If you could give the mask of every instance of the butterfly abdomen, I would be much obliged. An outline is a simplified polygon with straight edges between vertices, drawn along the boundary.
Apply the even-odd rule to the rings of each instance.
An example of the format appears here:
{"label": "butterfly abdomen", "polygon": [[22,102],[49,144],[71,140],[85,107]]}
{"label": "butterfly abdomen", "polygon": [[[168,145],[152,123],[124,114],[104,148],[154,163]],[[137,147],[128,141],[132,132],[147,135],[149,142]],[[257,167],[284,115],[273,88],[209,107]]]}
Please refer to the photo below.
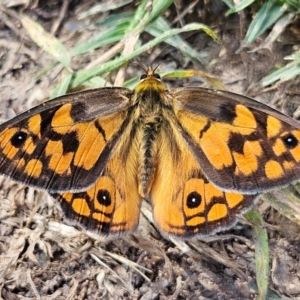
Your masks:
{"label": "butterfly abdomen", "polygon": [[155,162],[157,157],[157,146],[156,139],[161,127],[161,123],[159,120],[158,122],[150,123],[143,124],[143,129],[142,138],[140,146],[140,154],[139,173],[140,191],[142,196],[146,196],[149,192],[154,177],[156,166]]}
{"label": "butterfly abdomen", "polygon": [[[144,81],[143,86],[144,88],[140,91],[138,99],[139,113],[137,125],[141,131],[141,136],[139,150],[139,192],[143,197],[149,194],[155,173],[157,157],[157,138],[160,133],[163,121],[163,108],[164,104],[161,96],[161,92],[157,85],[148,84]],[[161,83],[159,87],[163,86]]]}

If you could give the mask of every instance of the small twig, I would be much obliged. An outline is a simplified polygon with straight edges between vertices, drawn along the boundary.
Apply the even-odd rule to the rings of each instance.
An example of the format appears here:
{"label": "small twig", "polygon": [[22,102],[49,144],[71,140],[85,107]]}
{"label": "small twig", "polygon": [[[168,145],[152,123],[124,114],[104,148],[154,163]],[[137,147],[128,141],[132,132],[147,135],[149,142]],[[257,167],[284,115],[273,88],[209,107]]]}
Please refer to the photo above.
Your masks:
{"label": "small twig", "polygon": [[62,8],[61,9],[58,18],[53,24],[51,30],[51,34],[54,36],[59,28],[66,15],[69,5],[69,0],[63,0]]}
{"label": "small twig", "polygon": [[[181,26],[185,26],[184,25],[182,21],[182,18],[190,11],[196,6],[199,1],[200,0],[197,0],[192,3],[185,9],[184,10],[181,14],[176,17],[171,24],[173,25],[174,24],[179,21],[181,24]],[[176,11],[177,11],[177,7],[175,6],[176,7]],[[175,2],[176,4],[176,1]]]}

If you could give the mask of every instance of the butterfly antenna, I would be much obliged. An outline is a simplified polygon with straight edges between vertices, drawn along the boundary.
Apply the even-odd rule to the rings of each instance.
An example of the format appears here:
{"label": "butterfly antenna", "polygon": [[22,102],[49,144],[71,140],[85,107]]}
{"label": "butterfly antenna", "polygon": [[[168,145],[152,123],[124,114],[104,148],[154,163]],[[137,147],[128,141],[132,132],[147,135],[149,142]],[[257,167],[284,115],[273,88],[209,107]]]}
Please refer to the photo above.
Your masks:
{"label": "butterfly antenna", "polygon": [[151,66],[151,68],[153,71],[154,74],[158,68],[162,63],[161,61],[160,63],[158,63],[153,69]]}
{"label": "butterfly antenna", "polygon": [[137,59],[136,58],[137,63],[145,72],[146,74],[148,71],[148,67],[146,67],[146,66],[141,60]]}

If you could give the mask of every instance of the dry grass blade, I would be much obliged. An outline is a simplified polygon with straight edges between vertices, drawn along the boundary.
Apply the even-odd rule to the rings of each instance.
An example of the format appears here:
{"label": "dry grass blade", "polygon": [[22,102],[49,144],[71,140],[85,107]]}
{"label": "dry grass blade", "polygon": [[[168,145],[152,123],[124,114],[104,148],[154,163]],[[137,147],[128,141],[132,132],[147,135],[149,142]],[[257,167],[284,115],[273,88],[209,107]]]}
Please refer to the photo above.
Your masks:
{"label": "dry grass blade", "polygon": [[140,274],[143,278],[149,282],[151,281],[146,275],[139,270],[140,269],[145,271],[149,273],[154,273],[149,269],[139,265],[136,263],[122,256],[112,253],[105,251],[106,254],[115,259],[115,260],[120,262],[120,263],[128,265],[128,266]]}
{"label": "dry grass blade", "polygon": [[111,272],[123,285],[128,291],[132,291],[132,287],[121,278],[117,273],[104,262],[100,259],[99,258],[96,254],[92,253],[90,253],[90,255],[97,263],[105,268]]}
{"label": "dry grass blade", "polygon": [[21,18],[22,24],[34,42],[38,44],[43,50],[47,52],[51,55],[58,61],[64,65],[70,72],[72,71],[70,67],[71,56],[69,52],[60,41],[50,34],[45,31],[40,25],[25,15],[24,14]]}

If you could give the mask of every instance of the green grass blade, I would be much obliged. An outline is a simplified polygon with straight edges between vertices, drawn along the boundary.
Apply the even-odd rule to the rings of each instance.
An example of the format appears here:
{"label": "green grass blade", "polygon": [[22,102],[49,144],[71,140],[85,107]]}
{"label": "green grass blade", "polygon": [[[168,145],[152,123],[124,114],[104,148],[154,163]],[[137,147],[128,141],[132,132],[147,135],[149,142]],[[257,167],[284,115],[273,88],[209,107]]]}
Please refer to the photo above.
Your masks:
{"label": "green grass blade", "polygon": [[272,0],[268,0],[267,2],[263,4],[263,5],[257,13],[254,19],[250,25],[248,29],[247,33],[245,37],[244,42],[249,43],[251,43],[256,39],[263,33],[272,25],[284,14],[285,14],[288,8],[288,5],[284,4],[279,4],[276,2]]}
{"label": "green grass blade", "polygon": [[[176,35],[164,41],[179,50],[186,56],[191,58],[192,60],[203,61],[203,57],[201,57],[201,54],[193,49],[187,42],[180,37],[180,36]],[[171,30],[170,24],[167,22],[165,18],[161,17],[159,17],[148,27],[146,28],[146,32],[147,32],[155,37],[157,37],[163,33],[168,30]],[[217,36],[211,29],[207,27],[206,33],[212,37],[213,39],[218,41],[218,37]]]}
{"label": "green grass blade", "polygon": [[195,76],[199,76],[203,78],[212,88],[222,90],[226,90],[225,86],[223,84],[218,78],[200,70],[195,70],[192,69],[188,70],[177,70],[161,74],[162,78],[187,78]]}
{"label": "green grass blade", "polygon": [[298,0],[286,0],[286,2],[289,6],[290,4],[290,7],[295,9],[299,11],[297,12],[300,12],[300,1]]}
{"label": "green grass blade", "polygon": [[234,3],[233,5],[232,0],[221,0],[231,9],[235,8],[234,7]]}
{"label": "green grass blade", "polygon": [[259,295],[257,299],[263,300],[266,299],[268,288],[269,277],[270,273],[269,262],[269,249],[267,232],[263,225],[263,221],[259,212],[254,209],[252,209],[244,215],[248,221],[253,224],[253,236],[255,244],[255,251],[256,273],[256,278],[258,289]]}
{"label": "green grass blade", "polygon": [[263,87],[268,86],[275,82],[279,80],[282,81],[287,81],[292,79],[300,74],[300,62],[296,61],[295,61],[273,72],[269,75],[263,78],[262,83],[262,85]]}
{"label": "green grass blade", "polygon": [[52,99],[59,96],[66,94],[68,90],[68,88],[70,84],[73,74],[70,72],[66,70],[65,69],[65,74],[62,75],[62,80],[53,90],[52,88],[51,95],[51,99]]}
{"label": "green grass blade", "polygon": [[79,14],[78,17],[79,20],[96,14],[105,12],[119,8],[124,6],[134,1],[132,0],[123,0],[119,1],[119,0],[116,1],[117,0],[109,2],[104,1],[103,3],[95,4],[94,6],[87,10]]}
{"label": "green grass blade", "polygon": [[280,18],[279,19],[273,27],[271,32],[262,44],[258,47],[259,49],[264,48],[268,48],[272,43],[276,41],[279,36],[283,33],[287,26],[293,22],[293,20],[296,14],[295,12],[291,12],[289,13],[284,15]]}
{"label": "green grass blade", "polygon": [[95,26],[100,28],[103,27],[109,28],[111,27],[115,27],[116,25],[119,26],[123,24],[125,27],[125,25],[128,27],[134,16],[134,13],[131,11],[127,12],[125,12],[117,14],[114,14],[105,18],[105,20],[98,22],[95,23]]}
{"label": "green grass blade", "polygon": [[[291,298],[290,298],[279,296],[273,290],[269,289],[268,290],[265,299],[262,300],[291,300]],[[248,287],[252,290],[258,292],[258,288],[257,284],[256,284],[252,281],[251,280],[248,284]],[[253,298],[256,299],[262,299],[260,298]]]}
{"label": "green grass blade", "polygon": [[104,31],[99,34],[92,39],[81,44],[73,48],[71,52],[72,56],[76,56],[76,55],[90,51],[108,44],[116,42],[122,40],[124,37],[127,26],[127,25],[122,23],[121,25],[115,26]]}
{"label": "green grass blade", "polygon": [[60,41],[49,33],[44,30],[43,27],[28,17],[24,15],[21,18],[21,22],[23,26],[27,31],[33,41],[42,49],[46,52],[50,54],[55,60],[60,62],[60,63],[71,71],[70,65],[71,57],[70,53]]}
{"label": "green grass blade", "polygon": [[149,2],[148,0],[143,0],[137,10],[135,16],[128,29],[130,31],[134,31],[138,33],[144,31],[147,26],[153,21],[161,15],[174,1],[172,0],[160,1],[162,0],[156,0],[152,1],[151,7],[148,8]]}
{"label": "green grass blade", "polygon": [[300,225],[300,201],[299,197],[295,193],[295,187],[291,185],[287,187],[280,190],[277,190],[273,192],[264,194],[261,196],[263,200],[268,202],[273,207],[277,210],[283,215],[293,222],[299,225]]}
{"label": "green grass blade", "polygon": [[231,3],[229,5],[228,1],[224,1],[224,0],[222,1],[227,4],[230,8],[231,9],[227,11],[225,15],[226,16],[230,15],[230,14],[239,12],[247,7],[252,4],[255,0],[243,0],[241,1],[237,4],[233,6]]}
{"label": "green grass blade", "polygon": [[124,64],[152,48],[158,44],[175,35],[185,32],[196,30],[208,30],[209,28],[203,24],[195,23],[190,23],[179,29],[172,29],[163,33],[158,37],[150,41],[129,54],[123,57],[119,57],[115,59],[104,64],[100,65],[93,69],[80,71],[76,75],[75,73],[74,79],[71,85],[73,88],[83,83],[91,78],[96,75],[101,75],[108,72],[112,71],[118,68]]}

